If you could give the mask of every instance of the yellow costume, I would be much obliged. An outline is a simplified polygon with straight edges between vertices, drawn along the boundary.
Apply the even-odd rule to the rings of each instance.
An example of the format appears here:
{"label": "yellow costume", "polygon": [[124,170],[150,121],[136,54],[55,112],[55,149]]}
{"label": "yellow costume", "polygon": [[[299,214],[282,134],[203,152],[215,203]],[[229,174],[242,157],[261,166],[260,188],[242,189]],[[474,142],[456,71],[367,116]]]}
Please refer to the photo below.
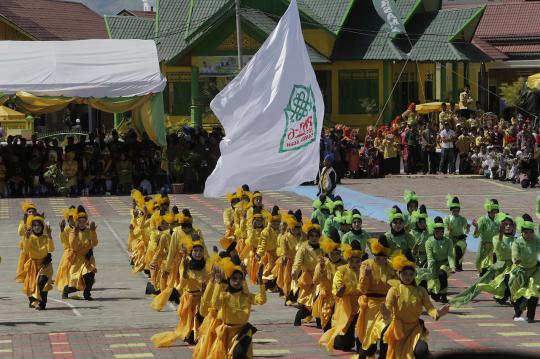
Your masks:
{"label": "yellow costume", "polygon": [[38,308],[45,309],[45,305],[47,301],[47,292],[52,288],[53,268],[51,262],[51,253],[55,250],[53,241],[44,225],[44,219],[39,216],[28,216],[27,221],[27,226],[32,227],[32,222],[37,221],[42,224],[43,232],[38,235],[33,232],[25,235],[25,240],[23,246],[23,250],[26,254],[28,259],[24,266],[24,278],[23,291],[30,300],[30,305],[33,302],[39,304]]}
{"label": "yellow costume", "polygon": [[313,248],[308,242],[304,242],[300,247],[295,257],[292,269],[293,273],[300,273],[298,280],[298,296],[297,303],[303,305],[311,311],[314,299],[316,287],[313,282],[313,278],[316,266],[322,256],[322,250],[319,248]]}
{"label": "yellow costume", "polygon": [[286,220],[288,221],[287,223],[288,229],[286,233],[279,235],[278,240],[278,246],[276,252],[278,256],[275,266],[273,270],[273,275],[275,276],[277,285],[282,291],[285,296],[289,295],[292,289],[291,285],[292,281],[292,268],[296,253],[297,237],[290,230],[294,228],[296,221],[293,216],[292,220],[289,215]]}
{"label": "yellow costume", "polygon": [[[245,287],[239,290],[222,290],[218,285],[213,292],[205,291],[204,296],[206,297],[211,296],[210,306],[218,310],[218,318],[221,318],[222,322],[216,329],[216,338],[209,352],[208,359],[232,359],[235,352],[242,351],[242,358],[253,358],[253,352],[251,339],[254,329],[248,322],[250,315],[252,305],[261,305],[266,303],[266,295],[264,286],[260,284],[260,294],[256,295],[249,292]],[[226,258],[219,261],[227,278],[230,278],[236,272],[242,272],[242,268],[238,265],[234,265],[230,259]]]}
{"label": "yellow costume", "polygon": [[[244,258],[244,262],[246,266],[248,272],[248,276],[252,284],[256,284],[258,269],[259,271],[259,263],[255,257],[256,252],[258,248],[261,235],[263,228],[252,228],[247,238],[243,252],[242,258]],[[258,214],[259,217],[262,218],[262,215]]]}
{"label": "yellow costume", "polygon": [[281,217],[279,214],[279,209],[276,205],[272,211],[271,220],[266,227],[262,231],[256,252],[264,266],[263,275],[263,280],[266,282],[272,282],[276,279],[273,274],[273,270],[275,266],[277,258],[278,239],[279,231],[272,226],[272,223],[281,222]]}
{"label": "yellow costume", "polygon": [[69,222],[70,218],[72,219],[76,214],[76,209],[72,208],[64,211],[65,222],[66,220],[65,226],[60,232],[60,241],[62,245],[63,249],[63,253],[60,261],[58,267],[57,273],[54,282],[56,286],[59,291],[63,291],[64,287],[69,284],[69,274],[70,264],[68,259],[70,254],[69,249],[69,235],[73,229]]}
{"label": "yellow costume", "polygon": [[20,238],[19,244],[19,248],[20,252],[15,280],[18,283],[23,283],[25,279],[24,276],[24,266],[28,259],[28,254],[24,251],[25,233],[27,228],[25,220],[30,213],[35,213],[37,209],[35,205],[32,203],[25,201],[21,205],[24,215],[24,219],[19,223],[18,230],[18,234]]}
{"label": "yellow costume", "polygon": [[216,295],[219,296],[218,292],[223,291],[224,287],[221,283],[217,283],[214,281],[210,281],[205,290],[205,293],[211,293],[208,295],[203,295],[199,309],[199,313],[205,317],[199,328],[199,337],[192,357],[195,359],[206,359],[209,355],[213,345],[217,338],[216,329],[223,323],[220,317],[218,319],[218,308],[211,306],[212,295],[216,290]]}
{"label": "yellow costume", "polygon": [[[175,331],[164,332],[153,335],[151,339],[152,343],[157,347],[168,347],[176,341],[187,339],[192,345],[199,335],[198,330],[202,320],[199,315],[199,308],[203,289],[208,279],[209,270],[209,266],[206,266],[204,260],[195,261],[191,258],[185,260],[186,262],[181,269],[180,282],[180,286],[181,300],[177,310],[179,321]],[[198,246],[202,247],[202,242],[196,240],[195,242],[185,244],[190,252],[193,247]],[[191,267],[191,263],[197,263],[198,267]]]}

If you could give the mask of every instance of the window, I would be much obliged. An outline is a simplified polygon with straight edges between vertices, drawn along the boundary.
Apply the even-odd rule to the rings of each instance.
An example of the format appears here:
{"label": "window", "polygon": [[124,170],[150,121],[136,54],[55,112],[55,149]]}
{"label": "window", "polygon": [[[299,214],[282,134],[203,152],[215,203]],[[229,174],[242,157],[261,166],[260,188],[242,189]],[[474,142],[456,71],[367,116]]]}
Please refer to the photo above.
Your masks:
{"label": "window", "polygon": [[339,112],[342,114],[376,114],[379,110],[379,74],[378,70],[354,70],[350,71],[339,71]]}
{"label": "window", "polygon": [[172,115],[180,115],[189,116],[191,112],[191,82],[177,82],[173,84],[173,98]]}
{"label": "window", "polygon": [[332,83],[331,85],[332,79],[332,72],[328,70],[318,70],[320,71],[315,71],[318,83],[321,90],[324,102],[325,108],[325,113],[332,113]]}

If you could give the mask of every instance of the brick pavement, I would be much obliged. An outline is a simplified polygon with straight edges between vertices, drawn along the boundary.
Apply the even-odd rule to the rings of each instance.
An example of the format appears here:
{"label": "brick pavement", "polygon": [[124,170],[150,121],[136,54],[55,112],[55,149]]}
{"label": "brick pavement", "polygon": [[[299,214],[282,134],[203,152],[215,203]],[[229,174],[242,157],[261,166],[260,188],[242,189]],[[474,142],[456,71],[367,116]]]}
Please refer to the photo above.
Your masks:
{"label": "brick pavement", "polygon": [[[41,313],[29,311],[19,285],[12,282],[16,259],[16,238],[4,240],[1,246],[3,261],[0,273],[0,347],[0,358],[190,358],[191,349],[180,343],[172,348],[154,349],[149,340],[152,334],[176,326],[176,318],[172,307],[161,313],[152,312],[148,306],[151,299],[143,295],[145,280],[142,276],[130,274],[125,251],[129,205],[129,197],[105,197],[101,198],[84,198],[80,201],[88,207],[93,219],[98,223],[100,244],[96,254],[99,270],[94,303],[74,300],[62,301],[58,292],[52,293],[48,311]],[[538,324],[515,323],[511,321],[512,311],[511,307],[500,307],[485,294],[468,307],[452,311],[450,315],[437,322],[425,320],[430,331],[430,347],[436,354],[464,350],[487,351],[494,349],[536,353],[540,347],[540,328]],[[347,184],[349,188],[400,201],[404,188],[416,190],[422,202],[443,212],[446,193],[458,194],[462,200],[465,215],[472,218],[483,213],[482,204],[486,196],[499,198],[504,209],[514,214],[533,210],[537,191],[523,191],[519,188],[491,181],[453,177],[411,178],[402,176],[377,180],[360,180]],[[295,312],[294,308],[286,308],[278,297],[270,294],[269,303],[254,310],[252,321],[259,330],[255,337],[256,356],[294,358],[350,357],[344,353],[329,354],[318,346],[317,341],[321,333],[311,325],[296,329],[290,324]],[[229,203],[220,199],[206,199],[199,195],[172,195],[172,204],[191,208],[196,224],[201,227],[210,244],[215,244],[224,230],[220,213]],[[277,204],[283,209],[302,208],[306,215],[310,213],[310,200],[291,193],[272,193],[265,193],[266,206]],[[20,213],[19,200],[4,199],[0,201],[0,230],[14,233]],[[465,271],[450,278],[450,293],[457,293],[476,279],[472,267],[473,258],[471,254],[466,257]],[[60,210],[72,203],[69,198],[34,200],[53,223],[61,219]],[[385,230],[388,225],[374,220],[365,219],[365,228],[375,232]],[[60,256],[57,252],[53,257],[55,265]]]}

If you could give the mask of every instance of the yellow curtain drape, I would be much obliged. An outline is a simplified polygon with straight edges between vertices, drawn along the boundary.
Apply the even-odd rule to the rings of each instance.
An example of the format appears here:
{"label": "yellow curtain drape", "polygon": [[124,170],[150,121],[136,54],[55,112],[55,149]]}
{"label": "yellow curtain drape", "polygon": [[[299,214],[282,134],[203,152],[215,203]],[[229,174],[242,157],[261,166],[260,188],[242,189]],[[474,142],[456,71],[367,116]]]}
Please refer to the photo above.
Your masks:
{"label": "yellow curtain drape", "polygon": [[86,99],[75,97],[38,97],[26,92],[18,92],[16,95],[16,105],[27,112],[39,114],[49,113],[59,111],[65,108],[71,103],[89,105],[93,108],[106,112],[113,113],[119,113],[131,111],[136,109],[149,101],[152,95],[150,94],[144,96],[128,98],[90,98]]}

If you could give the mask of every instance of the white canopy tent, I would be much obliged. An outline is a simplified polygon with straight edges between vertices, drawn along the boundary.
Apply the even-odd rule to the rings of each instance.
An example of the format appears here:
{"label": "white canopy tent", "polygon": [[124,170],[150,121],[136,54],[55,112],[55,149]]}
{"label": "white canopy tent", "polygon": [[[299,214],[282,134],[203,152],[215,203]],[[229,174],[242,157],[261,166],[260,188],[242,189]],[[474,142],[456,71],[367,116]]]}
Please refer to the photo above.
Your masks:
{"label": "white canopy tent", "polygon": [[84,40],[82,41],[0,41],[0,93],[11,94],[22,91],[38,96],[54,96],[92,98],[108,98],[142,96],[151,93],[159,93],[166,87],[166,81],[160,72],[156,44],[151,40]]}
{"label": "white canopy tent", "polygon": [[18,108],[27,113],[48,113],[61,110],[71,103],[85,104],[102,111],[113,113],[132,112],[132,127],[140,134],[145,131],[153,141],[161,145],[166,145],[165,123],[162,92],[166,85],[166,80],[160,71],[156,44],[151,40],[84,40],[82,41],[52,41],[48,42],[18,41],[0,41],[0,106],[15,94],[15,102]]}

